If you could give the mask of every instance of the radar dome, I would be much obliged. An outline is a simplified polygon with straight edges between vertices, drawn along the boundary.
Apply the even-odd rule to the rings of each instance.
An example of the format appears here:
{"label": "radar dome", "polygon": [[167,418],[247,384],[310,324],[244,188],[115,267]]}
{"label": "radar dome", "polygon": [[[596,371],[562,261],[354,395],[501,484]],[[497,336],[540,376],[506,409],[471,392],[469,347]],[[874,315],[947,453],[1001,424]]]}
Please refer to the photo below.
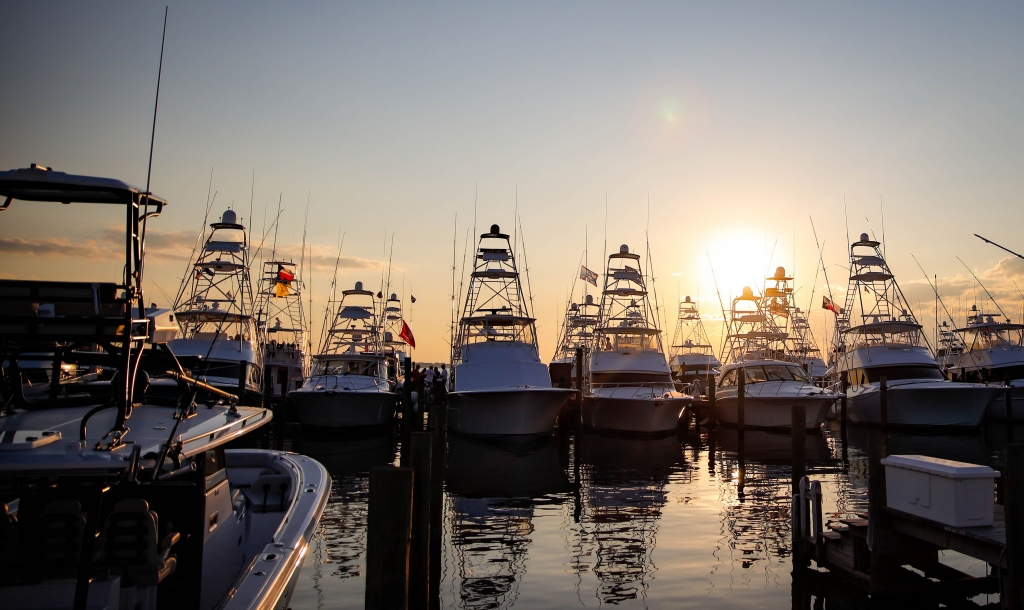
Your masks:
{"label": "radar dome", "polygon": [[742,296],[745,298],[753,298],[753,295],[751,287],[747,286],[743,286]]}
{"label": "radar dome", "polygon": [[686,296],[684,302],[689,303],[691,302],[691,298],[690,296]]}
{"label": "radar dome", "polygon": [[222,223],[227,224],[237,224],[236,219],[237,219],[236,214],[233,210],[229,209],[223,213],[222,218]]}
{"label": "radar dome", "polygon": [[862,233],[860,236],[860,241],[865,242],[870,241],[869,235],[866,233]]}
{"label": "radar dome", "polygon": [[363,290],[363,283],[358,281],[355,284],[355,290]]}
{"label": "radar dome", "polygon": [[492,224],[490,228],[490,233],[493,234],[497,234],[501,231],[498,224]]}
{"label": "radar dome", "polygon": [[625,254],[629,253],[629,250],[628,245],[624,244],[623,243],[620,247],[620,254]]}
{"label": "radar dome", "polygon": [[784,267],[780,266],[781,267],[777,267],[774,278],[782,278],[786,276],[786,273]]}
{"label": "radar dome", "polygon": [[393,333],[389,331],[388,331],[384,333],[384,338],[385,342],[392,342],[393,340]]}
{"label": "radar dome", "polygon": [[586,303],[588,304],[592,304],[594,303],[593,296],[594,295],[586,295]]}
{"label": "radar dome", "polygon": [[390,296],[390,300],[398,300],[397,297],[396,293],[392,293]]}

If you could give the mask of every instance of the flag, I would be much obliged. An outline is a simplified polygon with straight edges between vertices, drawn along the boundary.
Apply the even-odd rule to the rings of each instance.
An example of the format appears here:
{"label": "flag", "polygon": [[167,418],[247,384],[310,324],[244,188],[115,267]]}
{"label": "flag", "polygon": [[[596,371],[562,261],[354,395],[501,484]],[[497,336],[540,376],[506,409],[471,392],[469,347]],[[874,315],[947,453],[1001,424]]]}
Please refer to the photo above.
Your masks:
{"label": "flag", "polygon": [[416,302],[416,298],[414,296],[410,294],[410,297],[411,303],[415,303]]}
{"label": "flag", "polygon": [[823,295],[823,301],[822,308],[832,311],[837,317],[843,313],[843,308],[838,307],[829,297]]}
{"label": "flag", "polygon": [[282,265],[278,265],[278,282],[287,284],[294,280],[294,274],[285,269]]}
{"label": "flag", "polygon": [[283,297],[287,296],[290,292],[288,283],[279,281],[275,285],[275,297]]}
{"label": "flag", "polygon": [[581,265],[580,278],[596,287],[597,285],[598,274],[590,270],[584,266]]}
{"label": "flag", "polygon": [[416,346],[414,337],[412,332],[410,328],[407,323],[403,319],[403,324],[402,329],[399,335],[408,345],[415,349]]}

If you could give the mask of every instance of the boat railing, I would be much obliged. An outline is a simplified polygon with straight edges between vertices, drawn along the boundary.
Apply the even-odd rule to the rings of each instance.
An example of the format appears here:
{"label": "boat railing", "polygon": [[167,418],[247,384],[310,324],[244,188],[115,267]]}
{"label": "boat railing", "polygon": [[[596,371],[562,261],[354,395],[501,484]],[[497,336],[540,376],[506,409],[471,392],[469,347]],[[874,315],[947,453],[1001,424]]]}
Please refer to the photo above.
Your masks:
{"label": "boat railing", "polygon": [[594,383],[590,384],[591,391],[604,390],[632,389],[635,391],[628,397],[633,398],[638,394],[662,394],[670,392],[680,392],[686,394],[690,394],[693,390],[693,384],[683,384],[680,390],[678,384],[671,382],[642,382],[640,383]]}

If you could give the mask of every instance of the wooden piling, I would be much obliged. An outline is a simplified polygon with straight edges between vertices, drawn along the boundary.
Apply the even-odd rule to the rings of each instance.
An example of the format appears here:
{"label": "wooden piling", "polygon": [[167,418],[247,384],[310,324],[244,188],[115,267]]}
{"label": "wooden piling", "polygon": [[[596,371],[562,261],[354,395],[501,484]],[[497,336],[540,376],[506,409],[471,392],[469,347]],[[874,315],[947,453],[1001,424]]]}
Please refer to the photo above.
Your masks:
{"label": "wooden piling", "polygon": [[714,428],[717,424],[716,401],[716,379],[712,376],[709,377],[708,396],[708,405],[707,424],[709,428]]}
{"label": "wooden piling", "polygon": [[582,347],[577,347],[575,351],[576,381],[576,398],[578,406],[582,404],[584,383],[583,376],[583,365],[584,351]]}
{"label": "wooden piling", "polygon": [[433,435],[429,432],[416,431],[411,434],[410,443],[410,460],[414,475],[413,482],[412,532],[410,546],[408,607],[412,610],[426,610],[429,606],[430,555],[432,470],[432,445]]}
{"label": "wooden piling", "polygon": [[[432,434],[431,474],[430,521],[430,535],[429,548],[430,558],[429,571],[430,585],[428,594],[430,610],[440,610],[440,590],[442,571],[442,547],[444,503],[444,494],[443,490],[447,448],[446,429],[442,420],[441,425],[435,428]],[[447,408],[445,403],[443,410]]]}
{"label": "wooden piling", "polygon": [[1009,379],[1006,381],[1005,398],[1005,406],[1007,430],[1007,443],[1014,443],[1013,417],[1012,402],[1012,390]]}
{"label": "wooden piling", "polygon": [[887,434],[883,431],[873,431],[868,434],[868,501],[869,499],[867,541],[870,552],[870,586],[873,591],[881,588],[886,581],[889,566],[882,554],[887,521],[884,509],[887,505],[885,468],[881,463],[882,459],[888,456],[887,443]]}
{"label": "wooden piling", "polygon": [[801,402],[795,402],[791,408],[791,436],[792,458],[792,473],[793,493],[800,493],[799,482],[806,474],[806,406]]}
{"label": "wooden piling", "polygon": [[1002,453],[1002,469],[1003,493],[1006,535],[1006,550],[1009,568],[1009,578],[1005,580],[1007,601],[1004,606],[1013,610],[1021,610],[1024,606],[1024,444],[1007,444]]}
{"label": "wooden piling", "polygon": [[848,387],[845,379],[841,384],[840,410],[841,438],[841,442],[842,460],[845,466],[848,461],[848,435],[847,424],[848,420],[847,411],[848,400],[847,393]]}
{"label": "wooden piling", "polygon": [[745,426],[745,372],[741,367],[738,371],[737,408],[737,426],[740,434],[743,433]]}
{"label": "wooden piling", "polygon": [[882,426],[888,426],[888,397],[887,395],[888,389],[886,376],[880,376],[880,393],[879,397],[880,413],[880,422]]}
{"label": "wooden piling", "polygon": [[369,610],[405,610],[408,606],[409,570],[410,548],[412,531],[413,484],[414,476],[412,468],[397,468],[393,466],[382,466],[371,469],[368,502],[365,606]]}

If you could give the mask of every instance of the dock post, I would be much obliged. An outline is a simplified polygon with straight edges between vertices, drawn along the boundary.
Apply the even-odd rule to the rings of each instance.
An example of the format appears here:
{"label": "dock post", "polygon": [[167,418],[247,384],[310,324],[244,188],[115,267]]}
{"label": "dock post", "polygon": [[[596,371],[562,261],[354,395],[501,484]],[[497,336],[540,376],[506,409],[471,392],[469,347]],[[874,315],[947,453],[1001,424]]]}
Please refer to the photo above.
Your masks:
{"label": "dock post", "polygon": [[841,442],[842,460],[845,466],[848,461],[848,452],[847,447],[848,443],[847,414],[847,408],[848,402],[847,393],[848,387],[846,381],[842,380],[840,387],[841,391],[840,406]]}
{"label": "dock post", "polygon": [[365,606],[366,610],[405,610],[408,606],[410,546],[412,531],[413,485],[413,468],[397,468],[393,466],[381,466],[371,469],[368,502]]}
{"label": "dock post", "polygon": [[430,582],[428,594],[429,608],[440,610],[440,588],[442,572],[441,568],[444,504],[444,493],[443,489],[446,460],[447,441],[445,424],[447,407],[445,401],[441,410],[445,414],[432,434],[430,512],[430,530],[429,551],[430,555],[429,574]]}
{"label": "dock post", "polygon": [[1012,390],[1009,379],[1004,383],[1006,384],[1005,395],[1005,406],[1007,430],[1007,443],[1014,443],[1013,419],[1012,400]]}
{"label": "dock post", "polygon": [[714,376],[709,376],[708,397],[708,405],[707,424],[709,428],[714,428],[717,424],[716,401],[716,381]]}
{"label": "dock post", "polygon": [[429,590],[430,560],[429,551],[431,528],[432,441],[433,435],[429,432],[416,431],[411,434],[410,443],[410,459],[413,472],[413,489],[412,530],[410,547],[408,605],[411,610],[426,610],[429,606]]}
{"label": "dock post", "polygon": [[741,367],[738,371],[737,407],[737,427],[741,435],[743,434],[745,426],[745,372]]}
{"label": "dock post", "polygon": [[576,383],[576,395],[577,403],[581,406],[583,398],[583,363],[584,351],[582,347],[577,347],[575,351]]}
{"label": "dock post", "polygon": [[880,376],[880,394],[879,398],[880,414],[880,422],[883,427],[888,426],[888,397],[887,395],[888,389],[886,376]]}
{"label": "dock post", "polygon": [[411,395],[413,390],[412,385],[412,363],[411,358],[407,356],[403,360],[403,378],[404,376],[402,399],[402,419],[400,431],[400,439],[402,448],[400,462],[402,466],[408,466],[409,462],[408,458],[409,454],[408,447],[409,440],[412,429],[412,421],[414,417]]}
{"label": "dock post", "polygon": [[1002,470],[1004,509],[1006,533],[1006,549],[1009,568],[1009,578],[1005,581],[1007,586],[1007,602],[1003,606],[1015,610],[1021,610],[1024,606],[1024,444],[1006,444],[1002,454]]}
{"label": "dock post", "polygon": [[798,494],[800,490],[800,481],[806,474],[806,406],[800,402],[795,402],[791,408],[791,436],[792,458],[792,471],[793,493]]}
{"label": "dock post", "polygon": [[887,505],[885,468],[881,463],[882,459],[888,456],[887,443],[887,434],[883,431],[871,431],[868,436],[868,498],[869,502],[867,543],[870,551],[870,585],[872,593],[877,590],[885,583],[888,567],[881,552],[886,530],[886,517],[884,509]]}

